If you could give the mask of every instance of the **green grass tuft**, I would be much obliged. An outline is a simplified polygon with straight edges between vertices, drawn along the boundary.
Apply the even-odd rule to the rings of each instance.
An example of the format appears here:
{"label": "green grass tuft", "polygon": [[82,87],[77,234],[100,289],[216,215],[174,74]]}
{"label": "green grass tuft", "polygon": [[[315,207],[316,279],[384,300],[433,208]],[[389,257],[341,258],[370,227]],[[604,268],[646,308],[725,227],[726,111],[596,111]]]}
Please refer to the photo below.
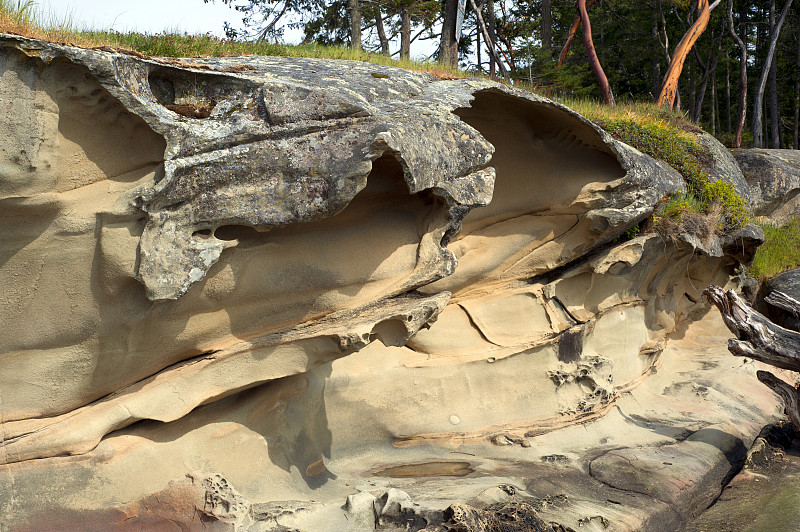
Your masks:
{"label": "green grass tuft", "polygon": [[765,242],[757,250],[753,263],[749,269],[751,275],[758,278],[770,278],[782,272],[800,267],[800,218],[796,218],[784,227],[777,227],[773,225],[761,225],[765,235]]}
{"label": "green grass tuft", "polygon": [[704,204],[690,191],[679,191],[670,196],[661,208],[658,214],[655,218],[655,222],[658,223],[660,219],[664,217],[679,221],[685,215],[691,213],[701,213],[704,209]]}

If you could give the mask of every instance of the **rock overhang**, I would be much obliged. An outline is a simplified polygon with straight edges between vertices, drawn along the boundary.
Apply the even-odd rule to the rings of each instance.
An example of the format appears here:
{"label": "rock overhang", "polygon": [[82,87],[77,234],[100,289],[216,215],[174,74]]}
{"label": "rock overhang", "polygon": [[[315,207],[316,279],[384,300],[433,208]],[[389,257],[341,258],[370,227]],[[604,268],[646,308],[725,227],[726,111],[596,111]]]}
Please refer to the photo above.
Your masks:
{"label": "rock overhang", "polygon": [[[9,45],[46,61],[64,60],[84,65],[111,94],[165,139],[164,170],[156,182],[129,199],[148,215],[139,250],[139,275],[151,300],[176,299],[203,277],[225,249],[236,245],[234,240],[219,240],[212,235],[218,227],[244,225],[265,232],[276,227],[322,219],[340,213],[365,185],[373,162],[386,153],[399,161],[411,195],[427,189],[443,197],[451,219],[440,232],[445,241],[458,232],[462,218],[474,207],[487,205],[492,197],[496,162],[491,160],[496,147],[469,123],[477,114],[498,111],[529,124],[535,136],[560,136],[555,141],[605,155],[620,168],[621,186],[608,187],[604,209],[591,214],[599,233],[610,227],[621,233],[619,209],[638,208],[640,218],[652,212],[653,198],[635,198],[644,205],[637,207],[624,190],[642,185],[643,175],[653,176],[654,168],[638,168],[642,161],[592,123],[564,107],[537,96],[484,80],[439,81],[431,76],[378,65],[327,60],[256,57],[172,60],[144,59],[126,55],[58,46],[22,38],[9,38]],[[664,195],[681,185],[671,177],[646,183],[654,195]],[[199,119],[175,106],[209,110]],[[541,203],[553,205],[552,191],[543,191]],[[491,138],[497,125],[488,125],[485,132]],[[449,267],[432,275],[442,277],[453,270]]]}
{"label": "rock overhang", "polygon": [[[11,458],[49,467],[48,456],[75,454],[74,463],[94,460],[131,434],[158,432],[164,427],[146,423],[120,429],[139,420],[157,420],[176,434],[202,423],[209,402],[234,432],[291,456],[263,466],[279,475],[293,467],[324,484],[324,461],[351,453],[353,447],[419,441],[504,446],[608,414],[624,392],[650,376],[664,347],[663,338],[698,307],[692,283],[725,278],[734,260],[710,258],[705,249],[660,241],[652,235],[613,245],[613,239],[653,211],[661,197],[684,185],[675,171],[614,140],[591,122],[552,101],[484,80],[437,80],[427,75],[361,63],[279,58],[145,59],[8,37],[3,42],[44,71],[56,63],[88,76],[121,108],[144,123],[160,152],[142,171],[119,183],[45,192],[47,212],[31,227],[36,245],[23,248],[15,261],[43,259],[42,272],[72,259],[90,274],[68,286],[72,304],[84,314],[44,315],[85,335],[83,343],[60,336],[45,323],[9,356],[11,375],[36,352],[39,368],[16,400],[3,402]],[[24,224],[34,199],[1,199]],[[41,392],[63,368],[75,368],[56,391]],[[722,253],[755,241],[759,235],[743,235],[735,242],[722,243]],[[302,435],[333,433],[329,448]],[[60,230],[41,229],[52,214]],[[152,485],[164,479],[155,471],[144,474]],[[290,408],[277,425],[271,419],[280,408]],[[292,387],[291,400],[272,394]],[[38,315],[25,306],[24,317],[36,321]],[[443,399],[426,405],[434,390]],[[6,267],[7,280],[21,273]],[[376,382],[385,392],[374,397]]]}

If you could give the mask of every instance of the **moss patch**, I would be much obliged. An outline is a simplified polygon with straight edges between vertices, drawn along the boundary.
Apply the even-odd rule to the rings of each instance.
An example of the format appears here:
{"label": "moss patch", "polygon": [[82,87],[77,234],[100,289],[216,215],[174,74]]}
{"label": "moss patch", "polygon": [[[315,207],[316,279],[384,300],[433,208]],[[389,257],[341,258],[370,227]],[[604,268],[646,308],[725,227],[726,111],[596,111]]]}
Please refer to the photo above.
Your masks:
{"label": "moss patch", "polygon": [[670,230],[676,230],[682,222],[688,222],[687,215],[692,215],[694,222],[698,221],[697,216],[707,216],[716,232],[732,232],[746,225],[748,218],[745,201],[738,195],[731,184],[723,181],[711,182],[703,167],[714,163],[711,154],[698,140],[695,134],[701,131],[683,115],[652,104],[630,103],[611,107],[590,102],[576,100],[564,102],[604,129],[615,138],[630,145],[651,156],[666,162],[681,174],[687,185],[687,192],[676,193],[665,202],[655,217],[656,228],[662,220],[671,219],[676,223],[669,224]]}

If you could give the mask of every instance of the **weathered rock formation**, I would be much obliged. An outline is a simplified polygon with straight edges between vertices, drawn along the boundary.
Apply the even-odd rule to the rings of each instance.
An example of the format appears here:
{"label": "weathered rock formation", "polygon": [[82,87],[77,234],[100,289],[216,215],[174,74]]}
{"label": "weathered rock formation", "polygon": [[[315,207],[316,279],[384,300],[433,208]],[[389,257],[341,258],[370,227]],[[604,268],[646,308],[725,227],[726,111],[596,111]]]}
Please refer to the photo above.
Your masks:
{"label": "weathered rock formation", "polygon": [[[0,278],[3,288],[0,395],[0,515],[8,530],[145,528],[177,523],[186,528],[323,530],[447,527],[447,519],[498,519],[484,505],[525,522],[529,506],[557,527],[669,530],[712,501],[761,427],[780,414],[774,397],[741,398],[748,389],[762,390],[750,365],[726,370],[722,325],[700,297],[704,286],[728,283],[737,265],[750,259],[761,235],[751,228],[729,238],[664,240],[654,233],[625,240],[622,233],[650,215],[664,196],[684,185],[674,170],[615,140],[582,117],[552,101],[484,80],[438,80],[430,76],[372,64],[265,57],[159,60],[4,36],[0,38],[0,215]],[[454,501],[470,506],[443,512]]]}
{"label": "weathered rock formation", "polygon": [[[761,311],[768,319],[784,328],[800,332],[800,316],[792,304],[786,301],[787,297],[796,301],[800,301],[800,269],[794,269],[779,274],[765,282],[761,292],[765,300],[759,301],[755,308]],[[779,297],[778,302],[770,298],[770,296]],[[782,298],[777,293],[786,297]]]}
{"label": "weathered rock formation", "polygon": [[735,150],[735,157],[749,186],[750,203],[754,215],[763,217],[777,225],[784,225],[794,217],[800,215],[800,154],[795,150],[761,149],[751,149],[747,150]]}

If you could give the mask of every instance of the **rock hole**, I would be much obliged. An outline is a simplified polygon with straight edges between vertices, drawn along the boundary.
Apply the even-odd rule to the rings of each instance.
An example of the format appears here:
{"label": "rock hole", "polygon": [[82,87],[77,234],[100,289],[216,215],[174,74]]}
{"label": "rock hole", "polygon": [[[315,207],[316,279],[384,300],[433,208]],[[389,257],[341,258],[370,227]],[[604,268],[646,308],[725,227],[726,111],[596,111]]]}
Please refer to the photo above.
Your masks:
{"label": "rock hole", "polygon": [[148,79],[151,92],[156,100],[162,105],[171,111],[189,118],[201,119],[209,117],[216,104],[214,100],[207,97],[204,90],[204,84],[196,79],[188,80],[176,87],[174,80],[155,74],[151,74]]}
{"label": "rock hole", "polygon": [[558,205],[568,205],[578,197],[586,183],[608,182],[624,176],[626,172],[597,131],[577,117],[549,104],[531,101],[489,89],[476,92],[470,106],[456,109],[452,112],[476,130],[496,148],[489,164],[497,170],[493,198],[489,205],[471,210],[463,222],[463,234],[514,215],[537,212]]}
{"label": "rock hole", "polygon": [[386,346],[403,346],[407,340],[408,332],[403,322],[397,319],[389,319],[381,322],[374,326],[369,337],[378,339]]}
{"label": "rock hole", "polygon": [[197,230],[193,232],[192,236],[196,238],[199,238],[210,237],[212,233],[212,229],[200,229],[202,230]]}
{"label": "rock hole", "polygon": [[171,105],[175,103],[175,90],[173,82],[160,76],[150,75],[149,78],[149,84],[151,92],[158,102],[164,105]]}
{"label": "rock hole", "polygon": [[563,333],[558,343],[558,353],[557,357],[559,361],[566,363],[574,362],[578,360],[582,353],[582,335],[580,331],[568,331]]}
{"label": "rock hole", "polygon": [[251,226],[239,225],[227,225],[218,227],[214,232],[214,237],[220,240],[231,241],[238,241],[237,247],[242,248],[253,247],[262,244],[266,242],[265,232],[261,232]]}

